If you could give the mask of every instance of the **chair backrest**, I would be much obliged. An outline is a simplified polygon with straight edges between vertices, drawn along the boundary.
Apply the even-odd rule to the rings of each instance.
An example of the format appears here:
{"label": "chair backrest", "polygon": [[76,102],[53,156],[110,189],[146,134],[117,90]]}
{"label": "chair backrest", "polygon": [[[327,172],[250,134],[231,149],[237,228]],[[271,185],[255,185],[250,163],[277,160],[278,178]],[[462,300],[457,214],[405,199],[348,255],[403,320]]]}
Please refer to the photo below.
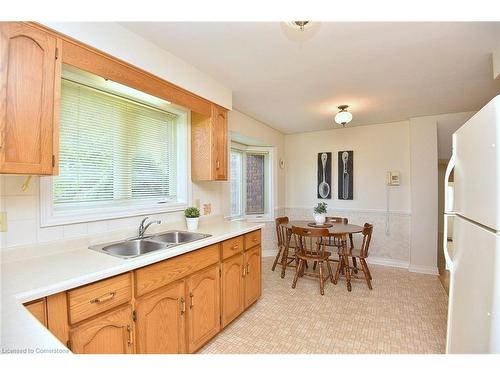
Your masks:
{"label": "chair backrest", "polygon": [[325,239],[329,237],[329,233],[328,229],[324,228],[307,228],[292,226],[292,233],[294,237],[297,251],[301,254],[316,257],[323,257],[325,253]]}
{"label": "chair backrest", "polygon": [[373,225],[366,223],[365,222],[363,232],[362,231],[363,236],[363,240],[360,253],[360,258],[364,258],[368,257],[369,247],[371,240],[373,229]]}
{"label": "chair backrest", "polygon": [[276,231],[277,235],[278,247],[282,247],[286,245],[286,237],[287,239],[286,233],[286,229],[282,224],[288,223],[289,219],[289,218],[285,216],[283,217],[279,217],[275,219]]}

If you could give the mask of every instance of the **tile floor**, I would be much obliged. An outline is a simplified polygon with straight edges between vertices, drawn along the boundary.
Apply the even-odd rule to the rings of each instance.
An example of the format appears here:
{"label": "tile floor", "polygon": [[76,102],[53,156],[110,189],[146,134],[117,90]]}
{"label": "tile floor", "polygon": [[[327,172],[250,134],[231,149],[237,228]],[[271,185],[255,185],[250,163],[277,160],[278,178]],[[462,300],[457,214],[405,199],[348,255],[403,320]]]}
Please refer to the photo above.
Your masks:
{"label": "tile floor", "polygon": [[271,272],[272,258],[263,258],[263,291],[261,299],[199,351],[200,353],[219,354],[242,353],[400,353],[443,353],[445,348],[447,309],[447,296],[437,276],[419,274],[396,268],[377,266],[370,266],[373,278],[373,290],[369,291],[363,279],[354,280],[351,294],[347,292],[344,278],[336,285],[327,282],[324,296],[319,295],[319,284],[316,279],[300,278],[294,291],[291,286],[294,269],[288,269],[285,279],[281,279],[279,270]]}

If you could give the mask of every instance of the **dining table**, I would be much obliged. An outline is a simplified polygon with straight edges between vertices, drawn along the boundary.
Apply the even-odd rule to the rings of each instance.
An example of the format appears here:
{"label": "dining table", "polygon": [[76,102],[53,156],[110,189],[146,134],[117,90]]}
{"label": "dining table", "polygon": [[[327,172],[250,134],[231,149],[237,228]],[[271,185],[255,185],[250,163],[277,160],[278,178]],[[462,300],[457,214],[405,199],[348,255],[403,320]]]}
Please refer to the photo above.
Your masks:
{"label": "dining table", "polygon": [[[351,276],[349,262],[349,253],[347,245],[348,241],[350,235],[363,232],[363,227],[358,225],[350,224],[342,222],[344,223],[327,223],[332,225],[327,227],[327,228],[331,237],[335,237],[339,239],[342,250],[340,256],[344,257],[344,273],[346,278],[347,290],[351,292]],[[287,264],[289,246],[292,235],[292,227],[311,228],[323,228],[325,227],[312,225],[311,221],[301,220],[290,220],[290,221],[280,224],[287,229],[287,235],[285,247],[282,258],[282,267],[281,278],[285,278],[285,272]]]}

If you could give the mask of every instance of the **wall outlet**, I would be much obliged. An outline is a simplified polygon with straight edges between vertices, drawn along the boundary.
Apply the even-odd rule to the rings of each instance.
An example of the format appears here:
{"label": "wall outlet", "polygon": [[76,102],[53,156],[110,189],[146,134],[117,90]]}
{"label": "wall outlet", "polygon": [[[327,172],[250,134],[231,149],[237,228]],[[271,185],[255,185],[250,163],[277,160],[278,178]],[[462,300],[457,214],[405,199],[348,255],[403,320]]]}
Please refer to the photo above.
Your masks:
{"label": "wall outlet", "polygon": [[3,211],[1,212],[0,213],[0,232],[7,232],[8,228],[7,221],[7,212]]}

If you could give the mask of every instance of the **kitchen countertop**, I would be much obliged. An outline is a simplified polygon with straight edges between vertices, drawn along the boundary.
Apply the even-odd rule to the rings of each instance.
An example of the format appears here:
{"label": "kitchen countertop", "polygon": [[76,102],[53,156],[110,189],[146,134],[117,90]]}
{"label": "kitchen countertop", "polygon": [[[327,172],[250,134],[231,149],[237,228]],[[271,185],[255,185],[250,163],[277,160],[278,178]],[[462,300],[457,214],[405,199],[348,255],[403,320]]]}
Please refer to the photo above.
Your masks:
{"label": "kitchen countertop", "polygon": [[205,223],[201,222],[197,232],[213,235],[201,240],[167,249],[154,252],[130,259],[124,259],[84,248],[70,249],[66,251],[2,263],[1,268],[1,286],[2,290],[1,311],[1,336],[0,347],[2,353],[14,353],[18,351],[25,353],[37,353],[49,351],[68,353],[67,348],[60,342],[24,308],[23,303],[31,301],[135,269],[186,253],[223,240],[265,227],[263,223],[240,221],[228,221],[218,220]]}

